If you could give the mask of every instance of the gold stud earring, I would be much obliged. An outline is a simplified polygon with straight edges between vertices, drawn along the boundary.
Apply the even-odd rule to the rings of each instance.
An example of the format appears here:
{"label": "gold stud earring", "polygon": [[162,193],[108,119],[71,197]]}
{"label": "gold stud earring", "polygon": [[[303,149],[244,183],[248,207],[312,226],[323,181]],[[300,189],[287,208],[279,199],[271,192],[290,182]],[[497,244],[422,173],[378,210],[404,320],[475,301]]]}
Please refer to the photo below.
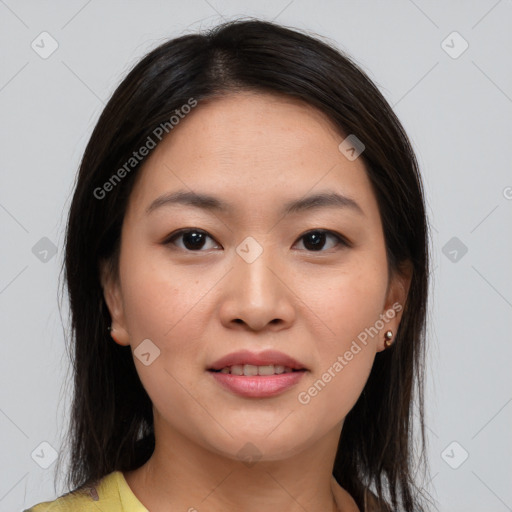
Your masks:
{"label": "gold stud earring", "polygon": [[384,341],[386,348],[389,348],[391,346],[392,342],[391,340],[392,340],[393,335],[392,331],[389,330],[385,332],[384,338],[385,336],[385,341]]}

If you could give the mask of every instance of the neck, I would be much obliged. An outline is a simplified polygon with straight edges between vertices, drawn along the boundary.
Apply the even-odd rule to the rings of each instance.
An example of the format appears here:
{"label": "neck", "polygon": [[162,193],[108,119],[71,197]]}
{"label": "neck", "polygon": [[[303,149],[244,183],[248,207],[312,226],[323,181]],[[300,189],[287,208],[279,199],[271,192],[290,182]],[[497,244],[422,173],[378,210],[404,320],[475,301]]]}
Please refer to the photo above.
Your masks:
{"label": "neck", "polygon": [[275,460],[250,460],[250,446],[247,444],[248,461],[235,460],[206,449],[176,432],[164,432],[155,425],[155,450],[150,459],[141,467],[125,474],[126,481],[136,496],[147,509],[156,512],[172,510],[197,510],[206,509],[210,512],[224,512],[228,510],[279,512],[283,510],[294,512],[332,510],[342,512],[359,512],[352,498],[337,484],[332,475],[335,452],[341,429],[337,428],[305,450],[285,459]]}

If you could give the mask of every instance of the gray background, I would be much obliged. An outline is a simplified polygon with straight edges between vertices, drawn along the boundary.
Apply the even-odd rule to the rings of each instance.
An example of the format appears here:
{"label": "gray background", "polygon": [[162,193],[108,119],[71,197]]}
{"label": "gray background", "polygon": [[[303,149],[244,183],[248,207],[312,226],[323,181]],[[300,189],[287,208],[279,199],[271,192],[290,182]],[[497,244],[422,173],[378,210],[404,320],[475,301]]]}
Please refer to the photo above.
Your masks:
{"label": "gray background", "polygon": [[[512,379],[511,375],[512,279],[511,255],[512,183],[510,144],[512,132],[512,0],[452,1],[399,0],[390,2],[278,0],[257,1],[209,0],[129,2],[113,1],[0,1],[0,131],[0,223],[1,227],[0,310],[3,337],[0,364],[0,511],[16,511],[64,492],[53,486],[55,464],[52,460],[52,448],[59,451],[69,407],[68,369],[62,324],[68,320],[65,301],[60,316],[57,296],[66,216],[76,170],[90,134],[103,106],[123,76],[140,57],[166,39],[205,28],[236,16],[255,16],[319,33],[348,51],[377,84],[398,115],[413,142],[422,169],[433,236],[433,262],[426,408],[431,466],[430,489],[441,511],[512,511]],[[39,35],[46,30],[58,42],[58,49],[45,59],[40,54],[51,49],[51,39]]]}

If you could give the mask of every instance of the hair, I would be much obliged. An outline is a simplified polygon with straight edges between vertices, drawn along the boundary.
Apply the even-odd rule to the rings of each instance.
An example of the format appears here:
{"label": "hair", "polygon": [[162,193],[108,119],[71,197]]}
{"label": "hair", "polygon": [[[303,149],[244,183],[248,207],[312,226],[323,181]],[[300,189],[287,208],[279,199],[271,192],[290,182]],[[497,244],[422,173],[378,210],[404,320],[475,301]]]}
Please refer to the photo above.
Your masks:
{"label": "hair", "polygon": [[[418,164],[410,142],[395,113],[369,77],[341,49],[316,37],[270,22],[252,19],[230,21],[202,33],[186,35],[167,41],[145,55],[123,79],[99,117],[81,160],[67,223],[64,264],[70,311],[70,355],[74,381],[70,423],[67,435],[71,456],[67,487],[81,489],[111,472],[137,469],[149,459],[155,447],[152,404],[136,372],[130,348],[113,342],[107,329],[111,321],[100,280],[100,262],[107,262],[113,277],[118,277],[121,228],[131,190],[144,161],[139,162],[100,199],[97,192],[146,142],[153,132],[193,98],[198,102],[244,91],[278,94],[299,99],[323,112],[344,135],[353,134],[366,145],[362,158],[380,209],[390,275],[401,272],[408,261],[412,266],[412,278],[402,318],[393,346],[377,355],[364,390],[344,421],[332,474],[363,510],[366,490],[371,487],[384,510],[389,502],[395,510],[410,512],[424,510],[422,492],[416,483],[413,465],[416,457],[426,469],[423,399],[423,378],[429,266],[429,234]],[[415,414],[413,405],[417,406],[421,450],[414,451],[413,422]]]}

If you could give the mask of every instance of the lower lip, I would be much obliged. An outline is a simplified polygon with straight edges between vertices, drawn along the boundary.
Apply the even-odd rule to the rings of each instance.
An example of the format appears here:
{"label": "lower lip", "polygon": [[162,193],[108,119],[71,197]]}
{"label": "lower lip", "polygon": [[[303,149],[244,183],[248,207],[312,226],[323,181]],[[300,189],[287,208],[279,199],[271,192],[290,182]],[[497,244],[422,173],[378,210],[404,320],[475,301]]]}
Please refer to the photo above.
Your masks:
{"label": "lower lip", "polygon": [[289,373],[277,374],[266,376],[242,376],[210,371],[214,379],[220,384],[232,392],[245,397],[258,398],[263,398],[277,395],[297,384],[307,371],[303,370]]}

